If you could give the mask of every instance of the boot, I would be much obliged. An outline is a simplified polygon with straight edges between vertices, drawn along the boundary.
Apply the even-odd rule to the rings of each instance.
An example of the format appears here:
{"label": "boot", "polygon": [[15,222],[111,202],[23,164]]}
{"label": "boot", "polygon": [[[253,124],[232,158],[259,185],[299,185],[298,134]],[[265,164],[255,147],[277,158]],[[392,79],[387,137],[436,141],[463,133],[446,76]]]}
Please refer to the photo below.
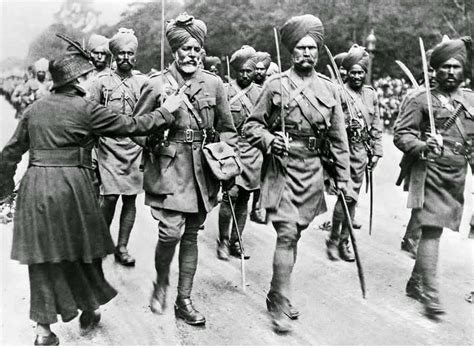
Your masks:
{"label": "boot", "polygon": [[424,298],[422,285],[420,277],[416,277],[412,275],[408,282],[407,281],[406,290],[406,295],[418,301],[423,303]]}
{"label": "boot", "polygon": [[175,309],[175,315],[176,317],[184,320],[187,324],[192,325],[205,325],[206,320],[204,316],[198,311],[194,307],[190,298],[183,298],[177,297],[174,307]]}
{"label": "boot", "polygon": [[[237,241],[235,241],[230,243],[229,250],[230,255],[234,256],[235,257],[240,258],[242,253],[241,246],[240,248],[240,243]],[[245,254],[244,255],[244,259],[249,259],[250,257],[249,255]]]}
{"label": "boot", "polygon": [[339,248],[339,255],[341,259],[347,262],[351,262],[355,261],[355,258],[351,250],[350,249],[349,244],[346,240],[345,242],[340,243]]}
{"label": "boot", "polygon": [[[271,312],[276,310],[275,296],[275,293],[271,291],[267,294],[266,301],[267,309],[270,313]],[[289,313],[285,313],[290,319],[294,320],[298,319],[298,318],[300,314],[298,310],[294,307],[292,305],[290,301],[288,300]]]}
{"label": "boot", "polygon": [[83,311],[79,318],[79,321],[81,329],[87,329],[94,326],[100,322],[101,318],[101,314],[98,310],[96,311]]}
{"label": "boot", "polygon": [[155,282],[154,283],[153,282],[154,288],[150,302],[150,308],[152,312],[159,315],[163,314],[166,308],[166,297],[168,285],[166,284],[160,284]]}
{"label": "boot", "polygon": [[34,343],[35,346],[58,346],[59,344],[59,340],[57,336],[52,332],[47,336],[41,336],[37,335],[35,340]]}
{"label": "boot", "polygon": [[135,265],[135,260],[128,252],[127,248],[124,246],[118,246],[114,255],[115,257],[116,262],[117,262],[124,266],[130,267],[134,267]]}
{"label": "boot", "polygon": [[218,239],[217,244],[217,257],[221,260],[228,261],[229,259],[229,247],[228,240],[219,241]]}
{"label": "boot", "polygon": [[284,313],[290,313],[289,303],[288,299],[276,293],[268,295],[272,297],[272,304],[269,309],[272,319],[272,324],[274,332],[278,334],[284,334],[288,333],[292,331],[292,326],[290,316]]}
{"label": "boot", "polygon": [[361,229],[362,227],[362,223],[361,225],[358,221],[354,220],[353,219],[352,224],[353,228],[356,229]]}
{"label": "boot", "polygon": [[327,251],[327,255],[329,259],[329,260],[334,261],[340,260],[339,258],[337,245],[336,244],[332,239],[327,239],[326,241]]}
{"label": "boot", "polygon": [[445,314],[445,311],[440,302],[438,298],[430,298],[429,296],[425,296],[423,303],[424,305],[424,315],[428,318],[433,320],[438,321],[440,320],[440,316]]}

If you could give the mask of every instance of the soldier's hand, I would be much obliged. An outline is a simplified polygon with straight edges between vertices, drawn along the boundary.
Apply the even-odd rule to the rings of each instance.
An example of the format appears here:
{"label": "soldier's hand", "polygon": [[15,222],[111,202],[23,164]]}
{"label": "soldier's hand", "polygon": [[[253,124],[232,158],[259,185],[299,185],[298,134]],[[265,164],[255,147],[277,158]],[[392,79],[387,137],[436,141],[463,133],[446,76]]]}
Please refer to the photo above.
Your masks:
{"label": "soldier's hand", "polygon": [[430,134],[428,134],[428,139],[427,137],[426,143],[428,150],[432,152],[437,155],[440,155],[442,151],[443,145],[443,139],[441,135],[437,134],[433,136]]}
{"label": "soldier's hand", "polygon": [[183,100],[183,98],[182,94],[170,94],[165,100],[162,106],[164,108],[169,112],[172,113],[176,111],[179,107],[181,104]]}
{"label": "soldier's hand", "polygon": [[373,171],[377,165],[380,157],[378,156],[372,156],[368,163],[368,169],[371,171]]}
{"label": "soldier's hand", "polygon": [[271,145],[271,152],[274,154],[279,156],[286,155],[287,153],[286,143],[285,140],[282,135],[277,133],[275,138]]}
{"label": "soldier's hand", "polygon": [[341,192],[345,195],[346,195],[348,190],[347,183],[348,182],[338,182],[338,185],[337,186],[340,192]]}

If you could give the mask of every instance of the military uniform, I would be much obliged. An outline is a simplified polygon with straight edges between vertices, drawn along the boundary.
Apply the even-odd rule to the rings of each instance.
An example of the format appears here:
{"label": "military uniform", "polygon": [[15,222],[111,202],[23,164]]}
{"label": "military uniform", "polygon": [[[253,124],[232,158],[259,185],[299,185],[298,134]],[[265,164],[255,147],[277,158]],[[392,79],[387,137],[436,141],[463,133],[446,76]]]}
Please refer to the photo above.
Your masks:
{"label": "military uniform", "polygon": [[[219,181],[214,178],[204,159],[202,148],[204,143],[215,140],[219,137],[237,150],[237,134],[234,126],[222,80],[217,76],[199,68],[188,80],[184,80],[175,62],[165,71],[162,77],[160,73],[152,75],[142,89],[142,93],[136,105],[134,115],[140,115],[156,108],[159,104],[161,96],[168,89],[180,90],[184,92],[190,104],[183,103],[174,114],[176,120],[169,130],[168,134],[158,134],[152,139],[146,139],[147,148],[144,153],[144,176],[145,204],[151,206],[153,217],[159,221],[159,237],[155,258],[155,265],[158,275],[157,284],[163,291],[167,288],[170,265],[176,245],[180,242],[178,298],[189,299],[191,294],[193,280],[197,265],[197,233],[207,214],[217,203],[217,196],[219,189]],[[141,144],[145,145],[144,139],[137,139]]]}
{"label": "military uniform", "polygon": [[[354,112],[354,119],[351,119],[348,106],[344,100],[342,106],[345,116],[345,120],[348,137],[350,153],[350,178],[346,195],[346,199],[352,220],[355,214],[355,207],[357,203],[359,194],[366,172],[369,159],[369,150],[372,156],[382,157],[383,153],[382,146],[382,125],[379,113],[377,94],[371,86],[362,86],[361,91],[356,91],[349,87],[347,83],[344,86],[350,107]],[[338,201],[335,206],[333,218],[333,226],[330,238],[330,241],[336,244],[341,248],[347,247],[349,236],[349,229],[345,222],[342,223],[342,229],[339,236],[339,226],[345,219],[341,203]]]}
{"label": "military uniform", "polygon": [[330,151],[336,162],[336,179],[340,182],[347,182],[349,178],[349,154],[343,114],[337,89],[333,83],[323,75],[315,73],[310,77],[301,79],[292,68],[282,73],[284,116],[285,127],[290,139],[289,143],[288,156],[281,157],[270,154],[272,143],[276,136],[274,132],[281,131],[281,123],[280,114],[282,99],[280,91],[280,74],[268,78],[258,99],[251,117],[247,121],[244,127],[244,133],[250,143],[260,149],[264,155],[264,161],[262,169],[261,198],[262,208],[267,210],[267,216],[277,231],[277,241],[273,264],[273,275],[267,305],[270,312],[272,302],[281,308],[274,313],[287,313],[292,311],[288,300],[290,289],[290,278],[297,254],[297,244],[302,232],[316,216],[325,212],[327,208],[324,196],[323,169],[321,160],[322,142],[327,137],[331,143]]}
{"label": "military uniform", "polygon": [[[142,148],[136,144],[128,137],[101,137],[98,142],[97,153],[100,176],[102,181],[100,191],[100,195],[136,195],[142,190],[142,174],[139,170],[141,158]],[[106,106],[114,111],[126,114],[132,114],[135,105],[140,95],[140,89],[148,78],[144,75],[140,74],[127,76],[123,78],[115,72],[109,70],[98,74],[91,87],[90,92],[91,97],[101,104]]]}
{"label": "military uniform", "polygon": [[[228,232],[232,219],[230,208],[228,203],[230,198],[234,206],[237,223],[240,233],[243,233],[247,217],[247,207],[249,198],[251,192],[259,189],[260,185],[261,167],[263,159],[262,153],[258,148],[251,146],[243,134],[242,130],[244,123],[249,116],[260,93],[261,89],[258,85],[252,83],[247,87],[243,89],[239,87],[236,81],[231,81],[227,86],[228,96],[234,124],[239,134],[238,145],[242,167],[242,174],[236,178],[236,184],[225,193],[223,199],[219,212],[219,245],[226,244],[229,242],[229,236]],[[232,223],[232,232],[230,239],[231,252],[236,251],[236,255],[240,254],[240,249],[236,232],[235,225]],[[226,245],[221,246],[225,249]],[[222,256],[225,260],[226,255]]]}

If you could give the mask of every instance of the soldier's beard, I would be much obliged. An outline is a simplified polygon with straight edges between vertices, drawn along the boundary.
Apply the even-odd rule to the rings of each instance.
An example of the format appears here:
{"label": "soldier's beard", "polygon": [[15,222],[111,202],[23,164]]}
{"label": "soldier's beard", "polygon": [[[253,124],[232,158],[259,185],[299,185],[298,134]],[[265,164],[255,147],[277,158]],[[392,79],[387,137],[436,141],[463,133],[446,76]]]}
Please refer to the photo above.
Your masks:
{"label": "soldier's beard", "polygon": [[185,59],[180,59],[178,54],[179,53],[175,52],[175,60],[180,71],[184,73],[189,75],[194,74],[197,70],[200,64],[201,59],[198,57],[194,59],[189,59],[183,58]]}

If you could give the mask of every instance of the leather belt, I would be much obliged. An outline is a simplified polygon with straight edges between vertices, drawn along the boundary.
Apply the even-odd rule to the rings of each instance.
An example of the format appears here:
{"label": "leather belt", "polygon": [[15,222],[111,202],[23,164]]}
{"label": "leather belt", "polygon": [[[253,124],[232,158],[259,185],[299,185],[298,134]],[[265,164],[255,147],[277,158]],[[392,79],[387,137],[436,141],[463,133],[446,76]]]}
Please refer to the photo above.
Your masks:
{"label": "leather belt", "polygon": [[318,138],[314,136],[307,135],[293,134],[290,133],[289,136],[290,140],[290,144],[301,145],[305,147],[309,150],[312,151],[319,150]]}
{"label": "leather belt", "polygon": [[92,169],[92,158],[91,151],[81,147],[75,147],[73,148],[61,148],[39,149],[30,149],[29,154],[29,166],[50,167],[83,167]]}
{"label": "leather belt", "polygon": [[187,130],[177,130],[169,133],[167,139],[168,141],[172,141],[180,143],[184,143],[203,142],[205,141],[207,136],[207,132],[204,130],[185,129]]}

